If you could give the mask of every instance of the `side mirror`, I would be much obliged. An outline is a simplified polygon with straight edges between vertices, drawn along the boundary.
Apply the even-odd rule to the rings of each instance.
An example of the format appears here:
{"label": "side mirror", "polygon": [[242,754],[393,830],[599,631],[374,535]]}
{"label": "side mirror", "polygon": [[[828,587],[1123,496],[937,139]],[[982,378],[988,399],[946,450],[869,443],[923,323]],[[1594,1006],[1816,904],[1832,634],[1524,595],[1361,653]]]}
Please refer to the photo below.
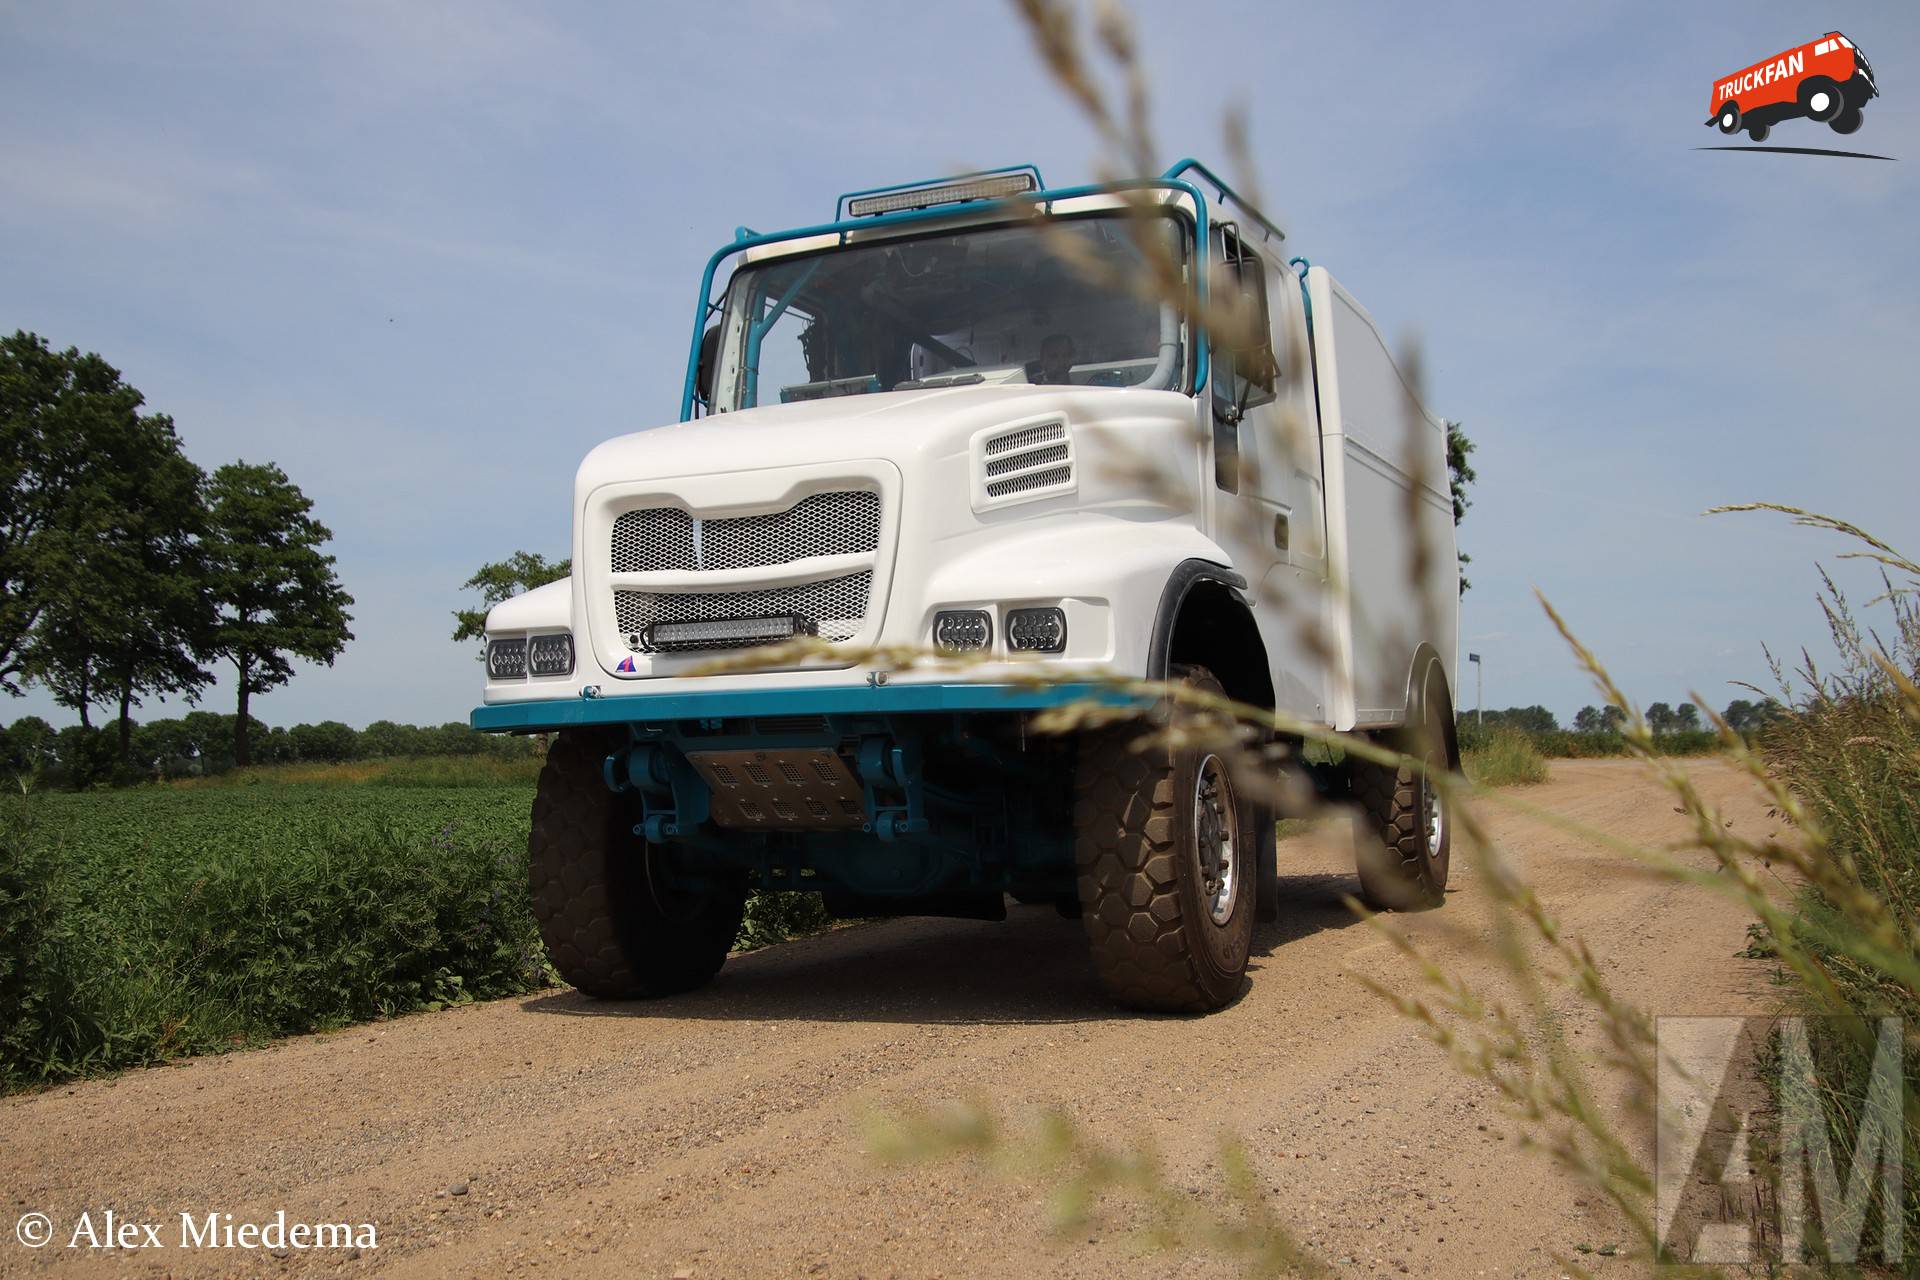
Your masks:
{"label": "side mirror", "polygon": [[1278,380],[1279,372],[1278,362],[1270,342],[1263,341],[1260,346],[1238,354],[1237,360],[1247,380],[1265,389],[1272,389]]}
{"label": "side mirror", "polygon": [[707,329],[701,339],[696,367],[695,386],[696,398],[704,405],[712,405],[714,398],[714,381],[717,371],[717,360],[721,330],[720,325],[716,324]]}

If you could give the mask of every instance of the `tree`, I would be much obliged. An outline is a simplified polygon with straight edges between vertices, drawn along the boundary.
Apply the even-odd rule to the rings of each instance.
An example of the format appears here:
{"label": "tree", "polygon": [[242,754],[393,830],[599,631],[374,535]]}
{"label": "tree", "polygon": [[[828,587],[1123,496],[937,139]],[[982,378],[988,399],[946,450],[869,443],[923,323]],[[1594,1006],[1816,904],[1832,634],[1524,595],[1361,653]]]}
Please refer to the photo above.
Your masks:
{"label": "tree", "polygon": [[1677,731],[1694,732],[1700,728],[1701,720],[1699,708],[1690,701],[1684,701],[1675,708],[1675,727]]}
{"label": "tree", "polygon": [[349,726],[339,721],[324,721],[318,724],[300,724],[287,731],[291,747],[297,759],[330,762],[343,762],[357,758],[362,753],[359,735]]}
{"label": "tree", "polygon": [[1605,731],[1617,733],[1623,730],[1627,721],[1627,715],[1623,710],[1616,706],[1610,704],[1600,709]]}
{"label": "tree", "polygon": [[111,781],[114,773],[115,751],[113,740],[104,731],[82,725],[72,725],[58,731],[55,736],[53,750],[59,774],[66,785],[76,790]]}
{"label": "tree", "polygon": [[1774,698],[1766,698],[1758,702],[1742,699],[1736,699],[1729,703],[1721,715],[1732,730],[1742,735],[1755,733],[1784,714],[1784,707]]}
{"label": "tree", "polygon": [[17,695],[27,674],[31,640],[46,609],[48,589],[65,577],[72,535],[62,536],[58,521],[102,450],[139,421],[140,393],[122,382],[119,372],[96,355],[52,351],[43,338],[21,331],[0,340],[0,688]]}
{"label": "tree", "polygon": [[[1460,422],[1449,420],[1445,423],[1447,431],[1447,452],[1454,520],[1457,529],[1472,502],[1467,496],[1467,486],[1477,479],[1477,474],[1467,459],[1476,447],[1465,434]],[[1472,558],[1462,550],[1456,553],[1462,571]],[[1462,572],[1459,589],[1462,596],[1471,585]]]}
{"label": "tree", "polygon": [[1559,728],[1557,719],[1549,709],[1537,704],[1529,707],[1511,707],[1501,710],[1489,710],[1485,712],[1485,722],[1492,724],[1511,726],[1530,733],[1551,732]]}
{"label": "tree", "polygon": [[52,759],[56,732],[48,722],[38,716],[27,716],[17,721],[0,734],[0,777],[35,774]]}
{"label": "tree", "polygon": [[386,720],[371,722],[359,735],[360,753],[367,757],[386,758],[423,754],[420,748],[421,730]]}
{"label": "tree", "polygon": [[334,571],[335,558],[320,551],[332,533],[311,515],[312,503],[276,465],[250,465],[243,461],[220,467],[209,482],[208,534],[203,545],[208,595],[217,613],[207,645],[207,653],[231,663],[236,673],[237,697],[233,752],[236,765],[249,765],[249,699],[291,680],[294,656],[329,665],[353,637],[348,627],[352,597],[343,590]]}
{"label": "tree", "polygon": [[1607,720],[1601,709],[1590,704],[1579,709],[1573,720],[1573,727],[1576,732],[1585,733],[1601,733],[1607,729]]}
{"label": "tree", "polygon": [[1652,732],[1657,735],[1672,732],[1677,724],[1677,717],[1673,708],[1667,702],[1657,702],[1650,705],[1645,712],[1645,719]]}
{"label": "tree", "polygon": [[122,763],[130,762],[134,709],[149,695],[185,694],[190,702],[211,679],[198,660],[213,616],[201,587],[195,538],[204,530],[203,473],[183,455],[170,418],[153,415],[133,418],[109,438],[100,440],[46,533],[65,565],[65,572],[42,586],[42,613],[27,654],[27,671],[89,725],[88,708],[96,702],[117,703],[117,750]]}
{"label": "tree", "polygon": [[452,637],[456,642],[483,638],[486,613],[491,606],[535,588],[568,577],[571,571],[570,558],[550,563],[540,554],[516,551],[504,561],[485,564],[462,586],[463,590],[480,590],[483,606],[476,610],[455,610],[457,625]]}

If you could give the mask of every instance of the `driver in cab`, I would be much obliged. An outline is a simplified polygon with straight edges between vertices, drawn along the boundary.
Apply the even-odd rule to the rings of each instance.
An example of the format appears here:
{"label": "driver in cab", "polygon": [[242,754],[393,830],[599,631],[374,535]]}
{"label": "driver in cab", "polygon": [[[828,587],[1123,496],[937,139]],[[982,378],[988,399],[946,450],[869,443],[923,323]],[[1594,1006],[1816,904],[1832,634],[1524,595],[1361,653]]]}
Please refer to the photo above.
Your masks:
{"label": "driver in cab", "polygon": [[1029,383],[1043,385],[1073,385],[1071,370],[1074,354],[1074,345],[1069,335],[1056,333],[1048,336],[1041,343],[1039,358],[1026,364],[1025,370]]}

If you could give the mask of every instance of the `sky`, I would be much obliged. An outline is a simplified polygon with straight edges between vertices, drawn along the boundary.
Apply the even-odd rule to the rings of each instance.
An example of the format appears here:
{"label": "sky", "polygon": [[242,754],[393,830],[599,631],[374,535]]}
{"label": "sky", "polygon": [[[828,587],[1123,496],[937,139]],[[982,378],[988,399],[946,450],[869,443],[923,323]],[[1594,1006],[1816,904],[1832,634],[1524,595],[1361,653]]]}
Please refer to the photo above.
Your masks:
{"label": "sky", "polygon": [[[481,689],[473,648],[449,640],[466,576],[517,549],[566,554],[572,473],[597,441],[675,419],[699,271],[739,223],[765,230],[827,220],[841,191],[993,165],[1034,162],[1056,186],[1093,177],[1098,141],[1040,68],[1011,5],[738,0],[729,6],[444,4],[0,3],[0,325],[104,355],[175,424],[196,462],[275,461],[313,498],[354,604],[354,641],[331,668],[308,666],[252,707],[266,723],[463,720]],[[1766,499],[1840,514],[1910,552],[1919,549],[1920,225],[1920,9],[1903,2],[1801,6],[1295,4],[1141,0],[1134,6],[1164,159],[1225,157],[1225,113],[1245,111],[1260,192],[1293,250],[1332,270],[1402,348],[1418,345],[1431,409],[1466,426],[1479,476],[1459,539],[1471,556],[1460,648],[1483,654],[1487,706],[1545,704],[1564,719],[1595,697],[1534,598],[1543,592],[1639,701],[1745,697],[1734,681],[1770,682],[1765,652],[1826,651],[1817,563],[1864,600],[1878,587],[1835,539],[1770,516],[1702,516],[1713,504]],[[1884,88],[1850,138],[1804,120],[1778,125],[1769,144],[1874,151],[1895,161],[1697,150],[1726,140],[1703,124],[1714,79],[1837,27],[1861,45]],[[36,692],[0,703],[0,717],[73,718]],[[231,709],[226,681],[202,705]]]}

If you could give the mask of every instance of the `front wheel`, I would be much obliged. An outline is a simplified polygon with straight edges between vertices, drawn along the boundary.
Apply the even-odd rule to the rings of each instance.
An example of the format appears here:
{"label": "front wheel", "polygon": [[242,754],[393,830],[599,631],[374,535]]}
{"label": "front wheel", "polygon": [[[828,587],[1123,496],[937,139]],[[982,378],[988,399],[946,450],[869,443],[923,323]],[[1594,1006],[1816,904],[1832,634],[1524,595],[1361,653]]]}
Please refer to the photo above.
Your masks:
{"label": "front wheel", "polygon": [[603,763],[611,743],[576,735],[562,735],[551,748],[538,782],[529,845],[533,909],[550,959],[562,979],[590,996],[614,999],[657,997],[704,986],[720,969],[741,927],[745,889],[725,882],[688,885],[675,876],[666,854],[633,833],[636,816],[626,797],[611,792],[603,778]]}
{"label": "front wheel", "polygon": [[1376,910],[1413,910],[1441,905],[1449,873],[1452,824],[1446,795],[1436,780],[1451,769],[1451,758],[1445,727],[1453,712],[1439,665],[1430,663],[1424,675],[1425,687],[1417,703],[1409,708],[1419,721],[1384,737],[1381,744],[1409,758],[1391,766],[1356,760],[1352,767],[1353,795],[1363,814],[1357,850],[1357,870],[1364,900]]}
{"label": "front wheel", "polygon": [[1809,118],[1817,122],[1828,122],[1845,108],[1845,101],[1841,88],[1828,77],[1816,77],[1804,83],[1799,91],[1799,101]]}
{"label": "front wheel", "polygon": [[[1229,1003],[1243,988],[1257,902],[1258,807],[1241,796],[1233,775],[1230,720],[1176,707],[1170,742],[1157,737],[1138,745],[1139,724],[1092,732],[1081,737],[1075,782],[1075,859],[1081,914],[1098,977],[1115,1000],[1135,1008],[1167,1012],[1208,1012]],[[1187,667],[1179,676],[1192,689],[1224,698],[1223,686],[1204,668]]]}
{"label": "front wheel", "polygon": [[1721,132],[1726,135],[1731,135],[1739,130],[1741,117],[1740,109],[1736,103],[1729,102],[1722,109],[1717,121],[1718,126]]}

